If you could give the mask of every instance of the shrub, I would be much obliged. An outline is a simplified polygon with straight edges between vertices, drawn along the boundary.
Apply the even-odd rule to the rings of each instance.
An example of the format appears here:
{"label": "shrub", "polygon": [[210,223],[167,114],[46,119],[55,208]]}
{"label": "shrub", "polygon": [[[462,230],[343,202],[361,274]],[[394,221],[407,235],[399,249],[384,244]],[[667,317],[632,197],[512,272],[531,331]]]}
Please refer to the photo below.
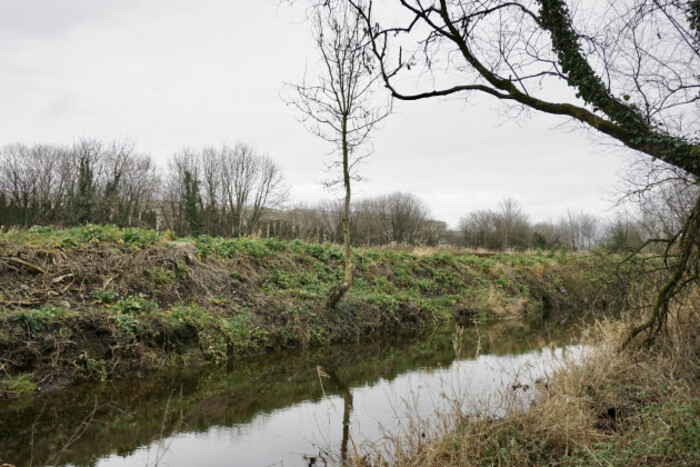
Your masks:
{"label": "shrub", "polygon": [[157,310],[157,305],[153,302],[145,298],[141,293],[137,295],[131,295],[119,300],[115,303],[113,308],[117,313],[136,314],[142,314],[151,312]]}
{"label": "shrub", "polygon": [[101,303],[108,305],[115,303],[119,297],[119,293],[107,290],[94,290],[91,294],[91,296]]}

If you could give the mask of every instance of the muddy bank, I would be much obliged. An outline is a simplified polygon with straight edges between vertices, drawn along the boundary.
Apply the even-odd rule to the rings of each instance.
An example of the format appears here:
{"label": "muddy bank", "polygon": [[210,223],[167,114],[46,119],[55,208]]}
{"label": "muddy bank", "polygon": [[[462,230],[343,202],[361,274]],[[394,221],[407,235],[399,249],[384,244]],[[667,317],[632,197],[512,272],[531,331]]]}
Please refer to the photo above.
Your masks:
{"label": "muddy bank", "polygon": [[336,246],[269,239],[221,239],[215,238],[177,239],[166,233],[111,227],[89,226],[57,232],[47,227],[0,234],[0,397],[14,397],[36,391],[49,391],[83,379],[105,380],[127,375],[141,375],[159,368],[212,362],[288,348],[304,348],[414,330],[452,321],[497,318],[522,318],[534,322],[553,316],[561,318],[596,308],[608,308],[620,299],[607,273],[611,268],[604,257],[530,254],[497,255],[489,258],[441,252],[420,255],[390,250],[364,249],[354,250],[355,285],[336,311],[323,310],[323,301],[330,287],[340,278],[341,249]]}

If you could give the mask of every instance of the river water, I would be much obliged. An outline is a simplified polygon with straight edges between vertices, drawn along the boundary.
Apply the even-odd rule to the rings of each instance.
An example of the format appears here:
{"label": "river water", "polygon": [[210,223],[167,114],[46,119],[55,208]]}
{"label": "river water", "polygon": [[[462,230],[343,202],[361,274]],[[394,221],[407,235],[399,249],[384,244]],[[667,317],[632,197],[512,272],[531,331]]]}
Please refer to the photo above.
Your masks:
{"label": "river water", "polygon": [[[203,367],[107,383],[88,383],[58,394],[0,403],[0,461],[17,465],[178,466],[206,465],[287,466],[333,464],[363,445],[389,443],[399,434],[421,437],[452,418],[440,414],[475,411],[496,416],[503,410],[503,401],[526,404],[538,380],[570,358],[579,360],[583,348],[569,345],[570,330],[534,329],[516,322],[489,326],[471,327],[460,332],[448,327],[420,334],[320,349],[289,351],[231,363],[226,367]],[[544,342],[555,343],[542,349]]]}

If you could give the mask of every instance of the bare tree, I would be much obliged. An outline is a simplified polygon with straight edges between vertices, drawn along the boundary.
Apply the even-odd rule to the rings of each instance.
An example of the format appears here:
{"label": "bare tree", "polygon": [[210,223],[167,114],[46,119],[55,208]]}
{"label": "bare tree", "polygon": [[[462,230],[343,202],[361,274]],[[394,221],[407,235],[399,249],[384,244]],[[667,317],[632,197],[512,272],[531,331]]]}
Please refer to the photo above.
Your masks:
{"label": "bare tree", "polygon": [[620,188],[621,194],[617,204],[630,206],[637,211],[641,227],[645,232],[647,238],[667,238],[680,230],[684,222],[689,216],[693,208],[693,204],[700,194],[700,187],[694,178],[682,170],[658,160],[636,160],[628,167]]}
{"label": "bare tree", "polygon": [[497,227],[500,232],[502,248],[506,250],[514,246],[522,248],[526,247],[528,243],[529,226],[528,217],[523,211],[519,203],[511,198],[506,198],[499,202],[499,215],[496,217]]}
{"label": "bare tree", "polygon": [[340,199],[324,200],[318,203],[317,208],[316,208],[319,214],[319,219],[323,229],[327,234],[330,240],[337,243],[343,242],[344,237],[343,226],[344,228],[343,219],[345,208],[344,198]]}
{"label": "bare tree", "polygon": [[115,141],[105,144],[101,143],[93,145],[99,150],[92,157],[92,182],[94,187],[91,222],[100,223],[111,223],[122,226],[140,225],[140,214],[145,210],[149,209],[153,196],[157,193],[159,182],[152,159],[147,155],[136,153],[134,142],[126,141]]}
{"label": "bare tree", "polygon": [[[567,117],[575,124],[608,137],[610,141],[668,163],[697,178],[700,174],[700,146],[697,135],[700,128],[700,116],[696,108],[700,100],[700,13],[697,0],[609,0],[605,2],[586,2],[558,0],[490,0],[476,1],[454,0],[400,0],[399,11],[376,8],[378,2],[348,0],[362,16],[371,35],[371,46],[385,84],[395,98],[414,100],[478,92],[493,97],[515,111],[532,110]],[[646,330],[648,343],[664,329],[671,299],[699,280],[692,267],[700,262],[700,200],[699,196],[679,230],[667,239],[668,251],[679,250],[669,263],[667,283],[663,284],[648,321],[632,331],[632,337]],[[433,78],[428,86],[418,92],[408,91],[405,79],[426,73]],[[567,86],[574,92],[563,93]]]}
{"label": "bare tree", "polygon": [[186,149],[173,156],[170,162],[167,188],[167,201],[164,216],[177,232],[187,232],[189,222],[185,218],[187,198],[195,197],[189,200],[189,218],[198,217],[197,223],[201,223],[199,230],[212,235],[216,234],[237,236],[256,233],[266,212],[281,207],[288,197],[288,192],[281,169],[270,157],[260,154],[247,144],[239,143],[232,147],[224,145],[220,148],[208,147],[199,152]]}
{"label": "bare tree", "polygon": [[201,152],[199,156],[199,162],[201,166],[201,177],[203,212],[203,230],[211,235],[224,233],[222,226],[222,213],[224,196],[223,192],[222,167],[221,158],[218,151],[213,147],[206,147]]}
{"label": "bare tree", "polygon": [[389,242],[406,243],[416,243],[423,227],[429,217],[429,210],[425,203],[419,198],[411,193],[395,192],[373,199],[378,212],[384,222],[386,235]]}
{"label": "bare tree", "polygon": [[259,162],[256,182],[249,207],[249,213],[247,221],[248,231],[249,234],[254,233],[259,226],[260,221],[267,210],[281,207],[286,201],[289,195],[280,167],[268,156],[259,156]]}
{"label": "bare tree", "polygon": [[136,153],[133,144],[127,141],[117,141],[106,144],[98,140],[82,139],[69,148],[41,144],[30,146],[19,144],[5,146],[0,151],[0,189],[9,196],[13,219],[1,219],[3,223],[24,225],[41,224],[73,225],[87,222],[102,223],[114,223],[122,226],[139,224],[144,211],[149,209],[153,196],[158,190],[159,181],[150,156]]}
{"label": "bare tree", "polygon": [[572,250],[579,251],[591,249],[600,239],[599,221],[595,216],[582,212],[577,213],[567,209],[567,215],[560,218],[558,227],[560,242],[564,243]]}
{"label": "bare tree", "polygon": [[200,166],[197,153],[189,148],[184,148],[169,159],[168,164],[167,174],[164,187],[164,198],[162,202],[161,214],[163,219],[164,226],[175,231],[179,235],[186,235],[191,233],[187,212],[187,186],[186,179],[200,180]]}
{"label": "bare tree", "polygon": [[237,236],[241,235],[245,228],[244,210],[253,193],[260,164],[258,157],[254,153],[251,146],[240,143],[233,148],[226,146],[222,147],[220,154],[221,175],[223,180],[223,192],[227,206],[232,235]]}
{"label": "bare tree", "polygon": [[223,146],[219,153],[219,166],[221,170],[221,180],[223,196],[233,235],[237,236],[244,233],[251,234],[257,229],[262,216],[265,210],[279,207],[286,201],[288,194],[281,171],[275,162],[267,156],[258,154],[252,147],[246,144],[240,143],[233,147]]}
{"label": "bare tree", "polygon": [[500,249],[500,242],[495,219],[496,213],[490,210],[480,210],[471,213],[460,219],[458,229],[462,234],[465,245],[471,247],[483,247],[491,249]]}
{"label": "bare tree", "polygon": [[624,213],[618,213],[606,224],[604,235],[604,241],[607,248],[612,251],[619,252],[625,252],[636,251],[644,243],[638,223],[628,215]]}
{"label": "bare tree", "polygon": [[345,191],[344,206],[342,219],[344,251],[344,276],[341,282],[335,285],[331,290],[324,305],[332,310],[351,286],[353,279],[353,268],[351,258],[350,221],[351,179],[356,178],[355,167],[369,152],[360,153],[370,134],[389,113],[389,106],[376,104],[374,91],[376,76],[372,74],[370,58],[364,53],[368,31],[352,7],[348,4],[332,5],[326,2],[314,6],[312,19],[313,35],[320,57],[320,71],[313,84],[304,80],[301,84],[291,85],[295,97],[290,101],[297,109],[311,132],[334,145],[340,157],[331,163],[332,167],[342,167],[342,183]]}
{"label": "bare tree", "polygon": [[381,245],[390,242],[386,216],[384,215],[383,208],[378,202],[378,197],[373,197],[353,201],[351,208],[351,237],[354,245],[364,245],[368,247],[371,245]]}
{"label": "bare tree", "polygon": [[496,250],[506,250],[510,248],[524,249],[528,247],[530,243],[529,239],[530,227],[527,216],[518,202],[510,198],[505,198],[499,202],[499,211],[482,210],[471,213],[460,220],[459,229],[463,234],[465,242],[468,246],[483,247]]}
{"label": "bare tree", "polygon": [[42,146],[29,147],[21,144],[6,145],[0,152],[0,190],[4,191],[9,197],[10,203],[21,217],[15,220],[18,224],[26,226],[42,222],[45,212],[51,208],[51,188],[54,163],[46,148]]}

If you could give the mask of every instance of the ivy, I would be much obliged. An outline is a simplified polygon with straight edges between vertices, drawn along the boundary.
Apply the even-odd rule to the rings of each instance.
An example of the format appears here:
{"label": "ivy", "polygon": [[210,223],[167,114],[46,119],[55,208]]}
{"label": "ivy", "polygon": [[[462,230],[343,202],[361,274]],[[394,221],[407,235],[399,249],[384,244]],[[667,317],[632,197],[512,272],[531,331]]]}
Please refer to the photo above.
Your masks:
{"label": "ivy", "polygon": [[[553,50],[557,57],[563,72],[567,77],[568,85],[577,89],[577,96],[596,111],[602,111],[621,129],[617,138],[630,147],[647,153],[683,169],[696,176],[700,176],[700,149],[697,141],[669,135],[662,129],[660,124],[645,119],[633,104],[625,104],[631,97],[625,94],[621,100],[616,99],[611,91],[594,71],[582,53],[579,35],[575,32],[568,7],[563,0],[538,0],[540,7],[539,23],[551,36]],[[700,17],[700,2],[694,1],[689,9],[691,25]]]}

